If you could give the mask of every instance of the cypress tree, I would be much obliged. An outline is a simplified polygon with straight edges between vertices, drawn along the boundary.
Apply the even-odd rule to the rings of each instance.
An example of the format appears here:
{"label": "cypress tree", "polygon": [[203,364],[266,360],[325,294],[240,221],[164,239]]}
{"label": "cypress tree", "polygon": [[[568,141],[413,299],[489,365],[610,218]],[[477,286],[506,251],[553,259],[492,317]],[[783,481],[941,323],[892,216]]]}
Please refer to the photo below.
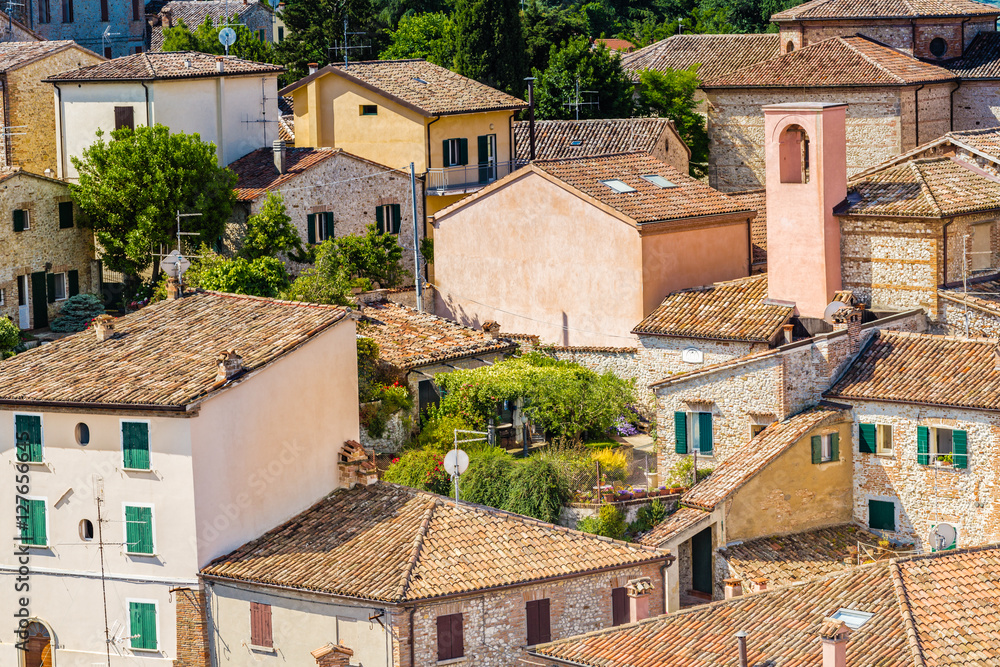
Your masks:
{"label": "cypress tree", "polygon": [[519,12],[518,0],[458,0],[456,4],[457,47],[456,66],[458,73],[514,95],[520,95],[525,88],[526,65],[525,44]]}

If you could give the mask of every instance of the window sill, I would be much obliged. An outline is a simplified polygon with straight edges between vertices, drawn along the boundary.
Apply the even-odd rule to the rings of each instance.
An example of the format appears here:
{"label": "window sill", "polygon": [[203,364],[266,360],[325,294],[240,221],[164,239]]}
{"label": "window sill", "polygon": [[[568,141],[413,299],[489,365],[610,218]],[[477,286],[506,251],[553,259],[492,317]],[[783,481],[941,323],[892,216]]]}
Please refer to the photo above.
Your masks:
{"label": "window sill", "polygon": [[49,544],[40,545],[28,544],[15,540],[15,545],[24,547],[29,549],[40,550],[50,550],[51,548]]}
{"label": "window sill", "polygon": [[150,473],[155,472],[150,468],[145,469],[127,468],[123,468],[119,470],[126,473]]}
{"label": "window sill", "polygon": [[125,551],[124,555],[131,557],[154,558],[160,557],[158,553],[149,553],[133,552]]}
{"label": "window sill", "polygon": [[454,658],[446,660],[440,660],[435,663],[440,666],[458,664],[466,661],[468,657],[462,656],[463,657]]}
{"label": "window sill", "polygon": [[137,653],[151,654],[160,652],[160,648],[142,648],[130,647],[132,652]]}
{"label": "window sill", "polygon": [[276,648],[272,647],[256,646],[258,645],[248,644],[250,650],[255,653],[262,653],[275,655],[277,653]]}

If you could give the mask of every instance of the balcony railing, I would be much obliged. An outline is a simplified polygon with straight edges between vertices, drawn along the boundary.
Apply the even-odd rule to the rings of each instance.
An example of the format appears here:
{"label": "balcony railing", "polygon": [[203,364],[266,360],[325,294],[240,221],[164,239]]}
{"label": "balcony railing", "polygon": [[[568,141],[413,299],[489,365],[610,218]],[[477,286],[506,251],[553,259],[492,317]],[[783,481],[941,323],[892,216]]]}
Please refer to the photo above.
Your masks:
{"label": "balcony railing", "polygon": [[463,194],[474,192],[491,183],[506,176],[527,163],[524,161],[514,160],[512,161],[475,164],[445,168],[433,168],[428,170],[426,174],[426,194],[431,195],[440,195]]}

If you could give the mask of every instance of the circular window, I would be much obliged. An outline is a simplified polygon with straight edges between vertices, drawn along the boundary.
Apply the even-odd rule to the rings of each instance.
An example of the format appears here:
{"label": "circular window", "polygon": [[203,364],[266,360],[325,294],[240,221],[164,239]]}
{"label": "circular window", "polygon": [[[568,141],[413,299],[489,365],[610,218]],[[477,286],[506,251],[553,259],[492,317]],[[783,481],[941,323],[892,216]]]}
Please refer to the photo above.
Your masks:
{"label": "circular window", "polygon": [[932,55],[938,58],[943,57],[946,53],[948,49],[948,44],[943,38],[937,37],[930,41],[929,49]]}
{"label": "circular window", "polygon": [[87,424],[81,422],[76,425],[75,431],[75,435],[78,445],[85,446],[89,444],[90,438],[89,428]]}
{"label": "circular window", "polygon": [[93,540],[94,536],[94,528],[93,524],[90,520],[84,519],[79,523],[79,531],[81,539],[85,541]]}
{"label": "circular window", "polygon": [[789,53],[794,51],[795,46],[793,42],[792,41],[788,41],[786,45],[786,53]]}

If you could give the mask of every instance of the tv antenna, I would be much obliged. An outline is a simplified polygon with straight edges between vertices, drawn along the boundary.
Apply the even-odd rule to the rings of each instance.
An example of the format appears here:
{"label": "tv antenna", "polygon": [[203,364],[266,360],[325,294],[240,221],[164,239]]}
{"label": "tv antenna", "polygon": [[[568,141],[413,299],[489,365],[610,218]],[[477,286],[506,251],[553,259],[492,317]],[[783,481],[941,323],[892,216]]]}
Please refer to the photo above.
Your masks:
{"label": "tv antenna", "polygon": [[191,213],[181,213],[179,209],[176,214],[177,224],[177,229],[176,233],[177,243],[177,248],[167,254],[163,254],[161,245],[161,253],[153,256],[162,258],[159,267],[171,278],[182,279],[183,274],[187,271],[191,264],[189,257],[199,258],[199,255],[183,255],[181,247],[182,236],[200,236],[200,232],[183,232],[181,229],[181,222],[182,218],[191,217],[199,217],[203,214],[199,212]]}
{"label": "tv antenna", "polygon": [[579,121],[579,112],[581,106],[599,106],[599,98],[592,98],[587,101],[582,100],[581,95],[599,95],[598,91],[580,91],[580,78],[578,74],[575,84],[575,96],[574,101],[565,103],[563,106],[573,108],[575,112],[575,120]]}
{"label": "tv antenna", "polygon": [[335,45],[330,47],[330,51],[343,51],[343,59],[345,68],[349,63],[349,53],[353,50],[363,50],[371,48],[371,44],[360,44],[350,45],[349,41],[352,36],[366,35],[366,32],[349,32],[349,22],[346,15],[343,20],[344,34],[342,45]]}
{"label": "tv antenna", "polygon": [[110,47],[110,44],[113,37],[117,37],[122,34],[118,32],[111,32],[111,25],[108,25],[105,29],[102,34],[102,46],[105,52],[105,54]]}
{"label": "tv antenna", "polygon": [[[13,29],[14,11],[16,7],[20,10],[24,10],[25,6],[24,2],[17,2],[13,0],[7,0],[5,3],[5,12],[7,15],[7,26],[3,38],[13,38]],[[17,11],[18,15],[23,18],[23,11]]]}

